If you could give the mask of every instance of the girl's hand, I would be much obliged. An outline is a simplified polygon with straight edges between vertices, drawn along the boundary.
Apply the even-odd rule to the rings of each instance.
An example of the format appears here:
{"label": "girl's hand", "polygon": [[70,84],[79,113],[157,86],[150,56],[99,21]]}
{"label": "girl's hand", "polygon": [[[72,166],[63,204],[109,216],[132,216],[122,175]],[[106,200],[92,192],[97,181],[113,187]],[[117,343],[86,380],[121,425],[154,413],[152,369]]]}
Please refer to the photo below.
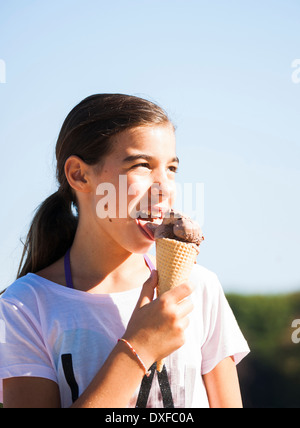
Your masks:
{"label": "girl's hand", "polygon": [[193,305],[189,299],[186,299],[193,291],[190,284],[184,283],[153,300],[155,288],[158,280],[157,271],[152,271],[150,278],[145,283],[135,309],[130,320],[126,331],[123,337],[131,343],[141,357],[147,367],[149,367],[156,361],[163,359],[182,346],[185,341],[185,337],[184,333],[189,323],[188,314],[193,310]]}

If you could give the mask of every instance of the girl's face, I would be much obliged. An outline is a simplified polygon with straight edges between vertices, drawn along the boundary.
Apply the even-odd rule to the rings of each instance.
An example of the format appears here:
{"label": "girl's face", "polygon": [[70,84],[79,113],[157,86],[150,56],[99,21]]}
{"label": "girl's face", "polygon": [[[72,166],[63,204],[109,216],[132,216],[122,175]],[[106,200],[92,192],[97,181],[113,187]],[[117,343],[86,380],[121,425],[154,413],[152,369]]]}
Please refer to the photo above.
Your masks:
{"label": "girl's face", "polygon": [[175,134],[171,124],[147,126],[138,127],[124,131],[113,138],[113,151],[105,158],[100,170],[92,175],[92,202],[93,218],[103,235],[110,238],[126,250],[133,253],[146,253],[153,243],[153,232],[147,227],[150,223],[157,225],[161,224],[165,212],[169,210],[174,203],[175,191],[175,174],[178,167],[178,161],[175,150]]}

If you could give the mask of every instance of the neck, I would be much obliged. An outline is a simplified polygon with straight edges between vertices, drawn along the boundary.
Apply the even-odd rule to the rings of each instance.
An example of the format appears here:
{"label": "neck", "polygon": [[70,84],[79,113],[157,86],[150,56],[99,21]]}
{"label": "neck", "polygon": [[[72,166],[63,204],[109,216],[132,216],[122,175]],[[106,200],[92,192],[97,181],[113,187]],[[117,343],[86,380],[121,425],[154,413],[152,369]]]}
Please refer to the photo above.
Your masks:
{"label": "neck", "polygon": [[100,292],[110,292],[125,291],[130,288],[134,288],[142,283],[135,284],[131,279],[136,277],[140,279],[142,275],[136,275],[137,272],[142,274],[146,280],[149,275],[149,271],[145,264],[143,255],[139,254],[134,254],[117,245],[112,239],[100,233],[96,234],[90,229],[79,223],[73,244],[71,250],[71,264],[73,281],[75,288],[85,291]]}

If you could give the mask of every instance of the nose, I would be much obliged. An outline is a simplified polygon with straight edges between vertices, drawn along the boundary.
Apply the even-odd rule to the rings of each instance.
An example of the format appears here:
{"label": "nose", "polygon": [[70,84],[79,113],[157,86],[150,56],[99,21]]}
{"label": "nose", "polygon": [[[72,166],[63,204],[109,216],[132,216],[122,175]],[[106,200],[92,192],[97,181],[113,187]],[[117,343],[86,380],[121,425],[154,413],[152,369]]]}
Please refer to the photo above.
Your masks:
{"label": "nose", "polygon": [[175,190],[174,180],[171,180],[166,172],[167,171],[162,171],[154,176],[154,181],[151,187],[151,206],[159,204],[163,202],[167,202],[173,198]]}
{"label": "nose", "polygon": [[169,198],[171,192],[170,185],[169,187],[168,183],[160,183],[154,182],[151,187],[151,196],[160,198],[165,199]]}

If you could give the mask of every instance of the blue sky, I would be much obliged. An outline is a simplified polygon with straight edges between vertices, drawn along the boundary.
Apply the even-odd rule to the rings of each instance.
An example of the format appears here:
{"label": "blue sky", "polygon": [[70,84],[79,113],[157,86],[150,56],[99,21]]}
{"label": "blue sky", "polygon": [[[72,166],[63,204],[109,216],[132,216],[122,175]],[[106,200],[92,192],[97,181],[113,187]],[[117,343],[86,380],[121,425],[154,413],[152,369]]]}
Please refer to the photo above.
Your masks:
{"label": "blue sky", "polygon": [[204,217],[203,228],[206,238],[197,261],[217,273],[225,290],[250,293],[300,290],[300,203],[299,198],[300,176],[300,143],[299,139],[300,85],[292,81],[292,62],[300,57],[299,31],[300,5],[298,0],[243,1],[239,0],[109,0],[13,0],[0,3],[0,58],[6,63],[6,83],[0,85],[1,200],[0,221],[0,290],[13,281],[22,249],[20,238],[25,237],[34,208],[56,189],[55,178],[54,146],[63,120],[73,106],[89,94],[104,92],[120,92],[143,96],[157,102],[167,110],[177,126],[177,148],[180,159],[179,183],[204,183]]}

